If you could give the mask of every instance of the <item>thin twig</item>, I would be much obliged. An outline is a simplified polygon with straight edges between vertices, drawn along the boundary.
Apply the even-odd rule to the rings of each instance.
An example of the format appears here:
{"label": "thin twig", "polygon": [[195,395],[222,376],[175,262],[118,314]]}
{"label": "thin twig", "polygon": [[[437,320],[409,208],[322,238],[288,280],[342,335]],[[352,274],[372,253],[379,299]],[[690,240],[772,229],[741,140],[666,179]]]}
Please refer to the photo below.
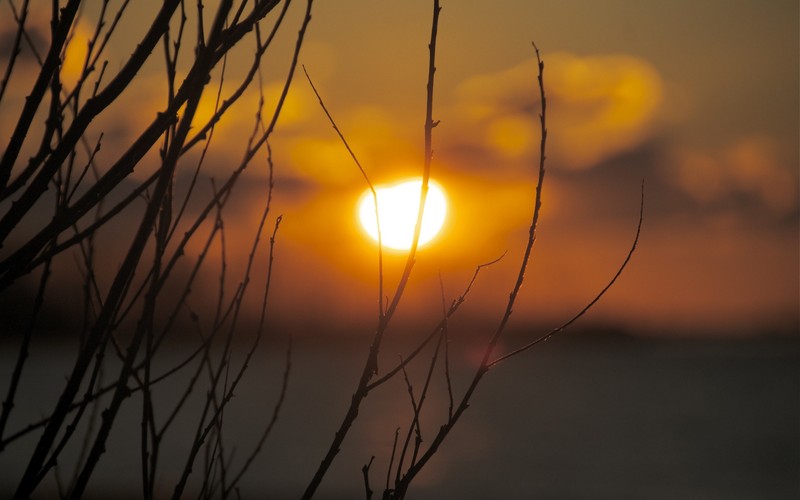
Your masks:
{"label": "thin twig", "polygon": [[452,419],[452,417],[454,402],[452,384],[452,380],[450,372],[449,349],[449,329],[448,312],[446,306],[446,302],[444,288],[444,284],[440,272],[439,277],[442,306],[442,314],[443,322],[442,335],[444,346],[444,373],[448,396],[448,420]]}
{"label": "thin twig", "polygon": [[371,456],[369,462],[362,467],[362,473],[364,482],[365,490],[365,494],[366,500],[371,500],[374,491],[370,488],[369,473],[370,468],[376,456]]}
{"label": "thin twig", "polygon": [[360,405],[369,392],[368,387],[371,379],[378,372],[378,359],[384,335],[402,297],[415,261],[430,174],[432,155],[432,130],[436,125],[432,118],[433,98],[433,84],[435,69],[435,43],[438,27],[438,18],[440,9],[438,0],[434,0],[434,7],[431,36],[429,47],[430,56],[426,105],[424,164],[419,209],[411,246],[406,258],[406,263],[393,297],[386,308],[377,326],[365,365],[347,411],[323,459],[315,472],[302,497],[305,500],[312,498],[337,455],[344,440],[357,417]]}
{"label": "thin twig", "polygon": [[400,427],[396,427],[393,443],[392,450],[389,463],[387,470],[385,485],[385,491],[389,491],[390,478],[393,467],[394,461],[396,454],[398,442],[399,437]]}
{"label": "thin twig", "polygon": [[384,279],[383,266],[383,253],[382,234],[378,201],[377,192],[364,169],[341,131],[337,125],[312,81],[304,65],[303,70],[310,85],[317,98],[320,105],[335,131],[362,175],[371,193],[373,200],[373,205],[375,214],[378,240],[378,300],[377,300],[379,311],[378,319],[381,321],[384,315],[383,296]]}
{"label": "thin twig", "polygon": [[9,4],[13,11],[17,22],[17,29],[7,65],[2,81],[0,81],[0,102],[2,102],[3,97],[14,68],[17,57],[21,50],[21,43],[22,37],[25,32],[25,24],[28,13],[28,8],[29,0],[24,0],[19,17],[13,4],[10,0]]}
{"label": "thin twig", "polygon": [[540,343],[548,340],[555,335],[563,331],[587,312],[593,307],[614,284],[627,266],[632,256],[636,249],[640,236],[643,221],[644,205],[644,181],[642,185],[638,224],[633,242],[624,260],[612,278],[599,293],[576,314],[567,321],[561,325],[538,337],[534,340],[523,346],[505,354],[490,362],[487,367],[491,368],[500,363],[529,349]]}
{"label": "thin twig", "polygon": [[[180,478],[174,489],[173,495],[173,499],[177,499],[181,497],[185,489],[188,478],[191,472],[191,467],[200,448],[209,434],[216,426],[216,422],[219,418],[221,412],[226,406],[232,398],[237,387],[247,369],[252,358],[260,342],[260,336],[257,335],[248,351],[242,364],[233,379],[229,387],[225,392],[217,407],[210,418],[210,422],[194,439],[187,461]],[[276,223],[273,233],[273,242],[280,223],[280,217]],[[216,383],[216,381],[212,381],[212,388]],[[230,346],[226,346],[226,351],[229,347]],[[217,378],[220,372],[218,370]]]}
{"label": "thin twig", "polygon": [[408,374],[404,366],[402,370],[403,377],[412,407],[412,420],[402,446],[396,470],[395,479],[395,484],[398,483],[403,473],[403,467],[405,458],[412,434],[416,434],[418,442],[421,440],[421,432],[419,418],[421,409],[421,405],[417,403],[416,399],[414,395],[413,386],[409,379]]}
{"label": "thin twig", "polygon": [[[405,365],[413,360],[442,330],[445,326],[444,318],[434,327],[425,339],[410,353],[403,357],[402,362],[368,385],[367,390],[369,391],[393,378]],[[466,300],[481,270],[498,262],[506,255],[505,251],[501,256],[489,262],[477,266],[470,280],[461,295],[453,301],[450,307],[447,311],[447,318],[452,317]]]}
{"label": "thin twig", "polygon": [[494,349],[500,339],[511,316],[516,299],[524,281],[525,273],[530,257],[536,234],[540,211],[545,169],[547,129],[546,124],[546,100],[543,77],[544,65],[539,55],[538,49],[534,44],[539,70],[538,79],[541,103],[540,120],[541,134],[539,155],[538,178],[532,219],[524,254],[521,260],[518,274],[506,305],[505,312],[485,349],[481,363],[474,374],[472,380],[451,417],[439,430],[428,448],[420,457],[419,461],[409,468],[402,480],[398,483],[395,494],[395,498],[404,498],[409,485],[436,452],[449,433],[469,406],[470,399],[486,372]]}
{"label": "thin twig", "polygon": [[[277,421],[284,402],[288,386],[291,364],[293,344],[291,336],[286,354],[285,368],[283,376],[280,395],[273,409],[272,416],[252,452],[245,462],[240,471],[223,491],[223,497],[227,497],[232,489],[237,485],[256,457],[261,451],[265,442]],[[267,272],[262,299],[258,329],[255,337],[260,340],[265,330],[268,299],[271,287],[275,253],[276,233],[282,218],[280,215],[276,220],[275,227],[269,241],[269,250]],[[256,233],[256,239],[247,262],[253,262],[262,228],[270,211],[274,186],[274,167],[271,147],[267,142],[267,159],[269,178],[267,200],[259,225],[259,229]]]}
{"label": "thin twig", "polygon": [[[57,72],[60,62],[60,55],[65,43],[81,0],[69,0],[65,6],[60,10],[61,18],[53,21],[54,30],[49,51],[35,83],[27,99],[6,147],[0,160],[0,193],[4,190],[8,182],[13,166],[16,161],[34,118],[52,78],[53,74]],[[5,234],[0,238],[0,242],[5,239]]]}

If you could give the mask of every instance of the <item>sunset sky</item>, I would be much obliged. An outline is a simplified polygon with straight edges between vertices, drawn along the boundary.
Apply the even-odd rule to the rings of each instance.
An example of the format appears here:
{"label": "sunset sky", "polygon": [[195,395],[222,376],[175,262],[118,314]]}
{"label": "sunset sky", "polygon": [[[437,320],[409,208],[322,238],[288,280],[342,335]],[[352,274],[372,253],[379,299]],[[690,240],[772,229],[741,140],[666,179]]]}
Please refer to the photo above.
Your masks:
{"label": "sunset sky", "polygon": [[[493,324],[499,317],[515,277],[531,218],[539,139],[534,40],[544,58],[549,128],[547,171],[540,231],[524,290],[515,311],[515,325],[555,326],[582,308],[609,281],[624,258],[636,232],[642,180],[645,184],[644,226],[638,248],[628,269],[585,321],[647,334],[704,335],[797,332],[800,291],[798,208],[799,10],[796,0],[643,2],[631,0],[546,2],[518,0],[487,2],[444,0],[440,19],[434,109],[434,158],[432,176],[444,189],[450,205],[441,235],[421,250],[398,321],[429,325],[441,312],[440,278],[448,301],[459,295],[477,266],[507,253],[500,262],[483,271],[463,310],[464,325]],[[272,143],[276,171],[275,212],[283,215],[277,246],[272,311],[295,329],[327,327],[368,331],[377,310],[377,247],[357,222],[357,204],[367,186],[322,111],[299,69]],[[431,2],[318,1],[300,59],[369,176],[378,185],[421,175]],[[163,104],[163,61],[155,56],[120,102],[114,120],[95,125],[107,137],[100,161],[111,162]],[[219,128],[207,164],[220,175],[241,157],[243,141],[251,131],[258,93],[250,93]],[[229,239],[246,256],[249,237],[243,228],[258,221],[265,191],[264,164],[252,169],[234,205],[228,209]],[[132,10],[119,42],[109,52],[110,68],[121,64],[132,48],[123,44],[147,28],[150,13]],[[286,72],[287,60],[268,56],[264,64],[264,96],[274,101]],[[285,54],[292,47],[305,5],[296,1],[277,42]],[[386,251],[386,289],[392,290],[404,261],[402,253]],[[233,88],[248,59],[231,60],[222,93]],[[7,105],[0,109],[0,137],[9,133],[15,114]],[[217,81],[209,85],[200,114],[211,115]],[[29,89],[22,76],[10,91],[18,103]],[[0,22],[4,45],[11,29],[5,12]]]}

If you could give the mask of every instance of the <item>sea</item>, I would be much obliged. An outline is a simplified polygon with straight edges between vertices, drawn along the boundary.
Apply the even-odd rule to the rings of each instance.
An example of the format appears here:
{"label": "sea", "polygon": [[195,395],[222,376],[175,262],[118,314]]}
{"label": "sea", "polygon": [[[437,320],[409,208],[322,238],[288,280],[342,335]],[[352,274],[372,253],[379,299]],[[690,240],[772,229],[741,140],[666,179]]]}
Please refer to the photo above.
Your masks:
{"label": "sea", "polygon": [[[800,499],[800,343],[796,337],[759,337],[718,340],[619,338],[588,339],[584,337],[550,341],[492,368],[484,377],[457,425],[412,484],[407,499],[703,499]],[[401,452],[414,417],[414,406],[419,407],[419,450],[423,453],[467,388],[481,351],[473,346],[452,346],[440,351],[425,391],[433,351],[425,351],[406,373],[373,390],[364,401],[357,419],[316,495],[320,499],[366,499],[365,476],[376,499],[411,462],[417,434],[414,425],[405,455]],[[273,429],[232,494],[234,498],[298,499],[329,446],[349,404],[364,363],[369,341],[306,337],[293,341],[286,393]],[[256,447],[275,410],[286,368],[286,343],[271,341],[257,350],[223,414],[222,440],[210,439],[226,456],[226,482],[236,475]],[[85,498],[141,498],[141,398],[135,393],[126,401]],[[12,432],[47,415],[66,380],[71,361],[70,350],[57,342],[35,343],[8,431]],[[156,497],[169,498],[186,462],[189,444],[197,429],[206,394],[207,372],[203,369],[185,407],[164,434],[160,450]],[[10,444],[0,455],[0,498],[10,498],[38,436],[32,433]],[[192,377],[195,364],[153,389],[157,425],[163,425]],[[186,497],[199,496],[204,478],[220,484],[222,470],[206,461],[218,448],[199,453]],[[57,469],[62,491],[69,486],[84,439],[78,437],[65,453]],[[167,346],[154,366],[154,374],[183,360],[192,347],[180,343]],[[0,345],[0,390],[7,388],[15,355],[12,342]],[[229,386],[242,364],[247,346],[237,345],[221,383]],[[59,483],[53,474],[41,484],[38,498],[58,498]],[[381,357],[380,374],[390,370],[405,354],[386,350]],[[88,416],[78,433],[96,430],[99,411],[90,429]],[[115,376],[113,363],[102,375],[105,383]]]}

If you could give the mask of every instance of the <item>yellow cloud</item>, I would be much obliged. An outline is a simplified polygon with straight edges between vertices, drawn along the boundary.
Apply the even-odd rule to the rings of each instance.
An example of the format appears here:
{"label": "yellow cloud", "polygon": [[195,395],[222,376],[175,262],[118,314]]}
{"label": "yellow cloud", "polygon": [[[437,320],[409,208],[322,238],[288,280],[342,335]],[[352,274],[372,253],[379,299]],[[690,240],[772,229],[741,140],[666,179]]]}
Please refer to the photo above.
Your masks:
{"label": "yellow cloud", "polygon": [[[574,168],[585,168],[612,155],[636,146],[648,137],[652,123],[662,99],[662,84],[658,74],[647,62],[628,56],[606,56],[582,59],[566,54],[557,54],[550,57],[549,91],[555,103],[551,129],[554,133],[553,154],[560,155],[559,160]],[[567,106],[562,115],[559,104]]]}
{"label": "yellow cloud", "polygon": [[[545,83],[549,105],[550,157],[558,164],[571,169],[585,169],[640,144],[650,136],[663,96],[663,83],[657,71],[646,61],[628,55],[609,55],[580,57],[566,53],[555,53],[545,56]],[[528,153],[538,140],[538,133],[534,134],[538,104],[535,61],[529,60],[502,72],[470,78],[457,89],[456,95],[460,112],[471,126],[481,127],[485,143],[507,156]]]}
{"label": "yellow cloud", "polygon": [[[373,183],[391,182],[399,175],[416,175],[421,170],[415,150],[403,139],[403,133],[392,116],[386,111],[374,106],[359,106],[339,113],[334,117],[345,138]],[[290,164],[285,166],[315,183],[331,185],[353,184],[366,186],[358,169],[344,145],[320,109],[316,117],[313,109],[308,119],[300,126],[293,128],[288,139],[290,154]],[[316,105],[316,99],[311,104]]]}
{"label": "yellow cloud", "polygon": [[292,141],[290,148],[290,163],[287,167],[307,178],[326,185],[343,185],[352,184],[358,173],[342,144],[335,138],[324,139],[312,137],[303,137]]}
{"label": "yellow cloud", "polygon": [[[303,123],[309,119],[316,101],[310,90],[303,85],[298,85],[299,81],[296,81],[289,91],[283,104],[279,121],[279,126],[284,127],[297,125]],[[266,120],[269,120],[279,100],[284,87],[284,82],[276,81],[265,86],[263,91],[264,95]]]}
{"label": "yellow cloud", "polygon": [[538,131],[535,127],[535,123],[528,118],[516,115],[506,117],[502,117],[492,120],[489,124],[486,131],[486,139],[491,144],[503,155],[510,158],[518,158],[528,153],[534,144],[533,139],[538,136]]}

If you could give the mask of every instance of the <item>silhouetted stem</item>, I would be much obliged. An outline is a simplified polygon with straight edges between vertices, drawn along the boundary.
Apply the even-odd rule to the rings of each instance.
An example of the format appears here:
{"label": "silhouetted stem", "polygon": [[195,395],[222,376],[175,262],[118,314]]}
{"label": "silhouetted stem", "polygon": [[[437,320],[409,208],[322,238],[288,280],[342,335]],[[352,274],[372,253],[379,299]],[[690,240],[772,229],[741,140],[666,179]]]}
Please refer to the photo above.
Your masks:
{"label": "silhouetted stem", "polygon": [[[105,449],[105,442],[121,405],[129,393],[127,381],[131,374],[134,362],[148,325],[151,321],[157,289],[156,280],[154,280],[146,300],[145,313],[147,317],[142,320],[132,341],[119,376],[118,384],[108,408],[103,413],[102,424],[84,467],[70,495],[71,498],[80,498],[94,469]],[[186,110],[176,134],[176,140],[168,155],[139,231],[140,241],[135,242],[132,248],[137,254],[137,262],[144,247],[144,243],[155,226],[155,222],[168,191],[180,152],[180,148],[187,135],[206,80],[195,81],[196,86],[193,94],[187,103]],[[231,0],[223,0],[212,28],[212,36],[216,37],[222,29],[223,22],[231,6]],[[197,66],[206,72],[211,70],[211,54],[206,50],[199,53]]]}
{"label": "silhouetted stem", "polygon": [[369,391],[368,384],[378,369],[378,358],[384,334],[399,304],[412,270],[416,256],[430,173],[432,156],[432,130],[436,124],[432,119],[436,40],[440,7],[438,0],[434,0],[431,40],[429,47],[430,56],[427,88],[426,115],[424,130],[425,141],[423,174],[419,209],[412,242],[404,269],[392,299],[380,319],[362,373],[348,409],[324,457],[307,487],[302,497],[305,500],[312,498],[338,453],[343,442],[358,415],[360,406]]}
{"label": "silhouetted stem", "polygon": [[[37,110],[52,79],[53,75],[58,69],[60,62],[60,54],[69,34],[71,25],[82,0],[69,0],[65,6],[60,11],[61,15],[59,19],[53,19],[52,23],[54,27],[50,48],[36,81],[33,86],[30,95],[25,99],[25,104],[0,161],[0,192],[4,191],[9,179],[13,167],[16,161]],[[0,233],[0,247],[6,234]]]}
{"label": "silhouetted stem", "polygon": [[[78,142],[93,119],[115,100],[131,82],[136,74],[152,52],[155,45],[168,27],[170,18],[180,0],[165,0],[151,27],[128,61],[113,80],[95,97],[87,101],[81,111],[76,117],[58,145],[42,166],[28,187],[0,220],[0,246],[17,224],[30,210],[47,188],[53,175],[62,164]],[[29,124],[23,129],[23,137],[17,140],[17,132],[27,117],[23,115],[0,164],[0,187],[5,187],[9,176],[3,172],[7,168],[10,173]],[[68,8],[75,4],[76,9],[80,1],[70,0]],[[47,68],[53,50],[44,64]],[[58,53],[52,57],[58,58]],[[34,92],[38,91],[35,85]]]}
{"label": "silhouetted stem", "polygon": [[378,311],[378,321],[381,321],[384,315],[383,300],[384,277],[383,268],[383,253],[382,232],[381,227],[377,193],[365,170],[337,125],[327,108],[321,96],[317,90],[304,66],[303,67],[304,73],[316,96],[319,103],[334,129],[365,180],[371,193],[373,200],[373,206],[376,218],[378,257],[378,291],[377,295]]}
{"label": "silhouetted stem", "polygon": [[419,472],[436,452],[469,405],[470,400],[479,383],[488,370],[490,359],[496,345],[505,330],[506,325],[512,314],[514,305],[525,278],[525,271],[527,267],[535,240],[542,199],[542,190],[545,172],[545,155],[547,135],[546,118],[546,100],[543,77],[544,64],[539,56],[539,50],[534,46],[537,57],[539,73],[538,77],[541,105],[540,117],[541,135],[539,157],[538,178],[532,219],[524,254],[520,263],[520,268],[502,317],[484,352],[482,360],[460,402],[447,422],[443,425],[435,436],[428,449],[420,456],[419,461],[411,466],[403,477],[397,484],[392,498],[404,498],[410,484]]}
{"label": "silhouetted stem", "polygon": [[534,340],[523,346],[505,354],[490,362],[487,367],[491,368],[500,363],[529,349],[540,343],[548,340],[555,335],[563,331],[587,312],[593,307],[614,284],[627,266],[636,249],[640,237],[643,220],[644,206],[644,182],[642,187],[640,203],[638,224],[633,242],[624,260],[613,277],[606,285],[589,303],[570,319],[561,325],[540,336]]}
{"label": "silhouetted stem", "polygon": [[[25,31],[25,24],[28,13],[29,0],[25,0],[21,8],[21,12],[17,18],[17,29],[13,44],[9,56],[6,69],[2,81],[0,81],[0,103],[1,103],[13,71],[17,57],[20,53],[21,47],[20,47],[23,34]],[[12,9],[14,8],[12,3]]]}
{"label": "silhouetted stem", "polygon": [[7,392],[7,396],[2,405],[2,414],[0,414],[0,453],[4,448],[5,444],[2,440],[3,434],[9,418],[15,404],[16,393],[25,363],[29,355],[29,348],[35,326],[35,322],[44,300],[44,295],[47,282],[51,272],[51,262],[49,259],[43,269],[37,294],[34,303],[30,321],[24,333]]}

